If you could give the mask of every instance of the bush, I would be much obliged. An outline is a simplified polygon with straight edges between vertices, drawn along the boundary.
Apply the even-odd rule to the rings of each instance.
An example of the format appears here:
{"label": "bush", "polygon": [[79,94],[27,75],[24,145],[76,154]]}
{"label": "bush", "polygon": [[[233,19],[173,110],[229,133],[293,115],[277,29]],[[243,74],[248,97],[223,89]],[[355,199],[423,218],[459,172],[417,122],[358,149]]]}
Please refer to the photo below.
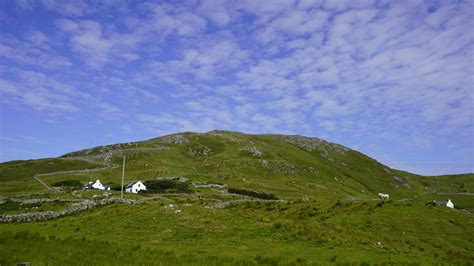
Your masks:
{"label": "bush", "polygon": [[[121,184],[110,182],[104,185],[111,187],[110,188],[111,190],[116,191],[121,191]],[[125,186],[127,185],[124,185],[124,189],[125,191]]]}
{"label": "bush", "polygon": [[150,180],[144,181],[144,185],[146,186],[148,192],[167,192],[171,191],[184,192],[191,192],[191,190],[189,187],[189,182],[180,182],[180,181],[164,179],[165,180]]}
{"label": "bush", "polygon": [[273,194],[272,193],[258,192],[250,190],[233,188],[229,188],[228,191],[230,193],[243,195],[252,197],[257,198],[269,200],[277,200],[278,198]]}
{"label": "bush", "polygon": [[81,184],[80,180],[74,179],[68,179],[66,180],[62,180],[54,183],[53,186],[58,187],[63,187],[78,188],[82,187],[82,182]]}

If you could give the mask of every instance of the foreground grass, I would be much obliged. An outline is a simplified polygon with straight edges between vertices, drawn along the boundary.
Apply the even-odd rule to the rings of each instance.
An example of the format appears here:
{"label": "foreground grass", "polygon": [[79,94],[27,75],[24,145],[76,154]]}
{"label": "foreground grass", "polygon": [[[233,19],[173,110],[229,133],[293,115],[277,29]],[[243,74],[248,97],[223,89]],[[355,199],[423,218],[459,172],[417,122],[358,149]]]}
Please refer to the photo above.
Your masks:
{"label": "foreground grass", "polygon": [[54,236],[45,237],[38,233],[32,233],[28,231],[21,231],[14,234],[7,232],[0,235],[0,244],[2,247],[2,253],[0,256],[0,264],[11,265],[20,262],[33,262],[34,265],[142,265],[181,265],[185,264],[202,265],[249,265],[256,264],[256,261],[248,260],[236,260],[231,258],[227,258],[207,256],[197,256],[192,254],[184,255],[177,255],[171,251],[163,251],[147,248],[143,248],[139,245],[116,244],[105,241],[69,238],[65,238],[61,239]]}
{"label": "foreground grass", "polygon": [[[474,261],[474,232],[471,214],[445,208],[428,208],[417,202],[408,203],[316,202],[272,203],[253,202],[231,205],[223,209],[209,208],[214,202],[186,199],[172,201],[178,207],[174,209],[168,207],[171,201],[159,201],[135,205],[115,204],[51,221],[19,224],[0,224],[0,264],[18,261],[31,261],[37,264],[60,265],[75,263],[80,265],[127,264],[157,264],[162,261],[165,265],[193,264],[212,265],[291,264],[336,262],[341,263],[408,263],[433,264],[438,262],[453,263],[469,263]],[[179,208],[181,213],[174,213]]]}

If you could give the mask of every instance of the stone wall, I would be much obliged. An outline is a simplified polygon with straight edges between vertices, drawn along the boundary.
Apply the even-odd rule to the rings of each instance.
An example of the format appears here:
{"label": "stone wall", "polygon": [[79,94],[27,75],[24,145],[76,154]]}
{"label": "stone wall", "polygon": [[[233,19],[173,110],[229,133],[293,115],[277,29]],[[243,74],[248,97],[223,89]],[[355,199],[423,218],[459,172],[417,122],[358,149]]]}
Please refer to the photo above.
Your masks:
{"label": "stone wall", "polygon": [[127,199],[115,198],[96,200],[84,200],[52,199],[21,199],[13,198],[8,200],[19,202],[35,203],[36,202],[64,201],[78,202],[79,207],[70,208],[66,210],[56,211],[37,212],[16,214],[7,215],[9,214],[0,215],[0,222],[22,222],[39,221],[52,219],[93,208],[99,206],[115,203],[135,204],[142,203],[148,201],[164,199],[163,197],[151,197],[137,200]]}

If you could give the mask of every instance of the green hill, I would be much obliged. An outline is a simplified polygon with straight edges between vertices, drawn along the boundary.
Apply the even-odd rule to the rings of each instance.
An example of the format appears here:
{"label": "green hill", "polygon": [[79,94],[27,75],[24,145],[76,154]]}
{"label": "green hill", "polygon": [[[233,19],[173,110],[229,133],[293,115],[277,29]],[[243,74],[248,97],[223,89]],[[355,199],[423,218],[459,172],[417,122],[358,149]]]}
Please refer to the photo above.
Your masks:
{"label": "green hill", "polygon": [[[220,131],[212,131],[204,134],[186,132],[152,139],[145,141],[102,146],[66,154],[57,159],[11,162],[0,164],[0,180],[7,183],[11,180],[11,176],[16,174],[15,169],[21,169],[15,181],[27,179],[36,173],[99,167],[94,161],[116,165],[121,165],[123,156],[127,156],[126,177],[128,181],[152,179],[162,176],[182,176],[194,181],[204,181],[226,183],[232,186],[271,192],[285,198],[298,198],[303,197],[318,198],[324,195],[363,197],[374,197],[380,192],[387,193],[396,198],[409,197],[427,192],[474,192],[473,174],[452,176],[424,177],[393,169],[357,151],[319,139],[299,136],[271,135],[250,135],[236,132]],[[53,175],[42,178],[50,183],[66,178],[77,178],[84,182],[99,179],[105,182],[120,183],[121,167],[113,167],[106,170],[88,173]]]}
{"label": "green hill", "polygon": [[[66,180],[79,180],[82,184],[97,179],[113,188],[120,187],[123,155],[126,159],[125,182],[153,180],[165,177],[183,177],[192,182],[205,182],[224,185],[237,191],[246,191],[274,196],[282,201],[261,202],[245,196],[230,194],[220,188],[191,188],[191,193],[170,190],[166,193],[126,195],[128,199],[144,199],[162,195],[162,200],[130,205],[115,203],[49,221],[18,224],[12,223],[0,224],[0,248],[7,251],[0,255],[0,265],[27,259],[41,263],[63,264],[68,261],[59,256],[48,257],[49,252],[57,248],[78,260],[78,264],[103,264],[83,257],[80,251],[94,254],[103,261],[146,264],[151,260],[167,261],[164,265],[194,264],[218,265],[227,264],[295,264],[323,262],[371,263],[390,262],[415,262],[431,264],[437,262],[472,262],[474,258],[474,227],[472,213],[474,209],[474,174],[442,176],[421,176],[390,168],[357,151],[316,138],[281,135],[254,135],[218,130],[202,134],[187,132],[160,137],[144,141],[109,145],[69,153],[58,158],[0,163],[0,194],[4,199],[0,207],[0,214],[16,213],[30,210],[20,204],[9,203],[8,197],[41,198],[103,198],[100,192],[76,191],[62,187],[59,192],[45,188]],[[427,201],[449,198],[453,201],[457,209],[425,206]],[[68,204],[38,205],[41,209],[69,208]],[[383,202],[377,199],[378,192],[390,194],[390,201]],[[181,211],[176,213],[167,206],[174,203]],[[34,245],[41,246],[41,252],[31,252]],[[122,250],[123,254],[116,256],[114,250]],[[120,195],[118,191],[112,191],[112,197]]]}

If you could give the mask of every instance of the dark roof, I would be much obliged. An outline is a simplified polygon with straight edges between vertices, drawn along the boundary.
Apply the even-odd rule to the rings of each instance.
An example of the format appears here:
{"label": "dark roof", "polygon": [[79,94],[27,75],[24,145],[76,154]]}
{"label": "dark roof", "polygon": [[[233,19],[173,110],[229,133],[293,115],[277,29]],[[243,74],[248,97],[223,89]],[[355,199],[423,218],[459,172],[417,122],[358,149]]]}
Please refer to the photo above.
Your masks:
{"label": "dark roof", "polygon": [[92,186],[95,182],[95,181],[92,181],[88,182],[85,186],[84,184],[84,188],[85,188],[89,189],[93,187]]}
{"label": "dark roof", "polygon": [[434,200],[434,202],[438,205],[447,205],[447,204],[449,200]]}
{"label": "dark roof", "polygon": [[130,188],[135,184],[141,181],[135,181],[137,182],[133,182],[127,185],[126,187],[127,188],[125,189]]}

